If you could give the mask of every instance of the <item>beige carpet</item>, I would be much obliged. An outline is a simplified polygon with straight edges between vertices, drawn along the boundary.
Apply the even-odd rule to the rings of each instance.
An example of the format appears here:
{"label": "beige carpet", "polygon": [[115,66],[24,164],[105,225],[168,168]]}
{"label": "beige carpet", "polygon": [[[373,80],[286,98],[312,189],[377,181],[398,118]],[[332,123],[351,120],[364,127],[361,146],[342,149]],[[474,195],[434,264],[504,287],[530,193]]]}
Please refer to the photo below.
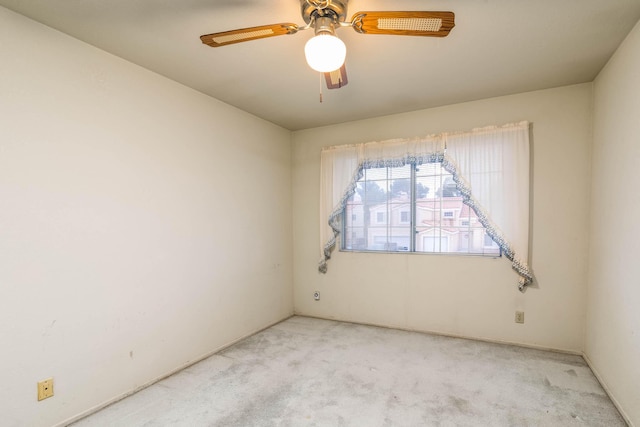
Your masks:
{"label": "beige carpet", "polygon": [[294,317],[249,338],[181,372],[78,422],[73,426],[437,426],[625,426],[623,420],[581,357],[496,344],[302,317]]}

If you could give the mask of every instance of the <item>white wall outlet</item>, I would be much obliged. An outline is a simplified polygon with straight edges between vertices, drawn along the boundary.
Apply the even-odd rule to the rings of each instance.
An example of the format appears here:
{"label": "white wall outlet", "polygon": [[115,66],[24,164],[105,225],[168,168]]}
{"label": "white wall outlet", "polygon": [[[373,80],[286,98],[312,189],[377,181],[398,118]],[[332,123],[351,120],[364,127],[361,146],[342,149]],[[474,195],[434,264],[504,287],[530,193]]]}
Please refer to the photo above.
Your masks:
{"label": "white wall outlet", "polygon": [[524,312],[522,311],[516,311],[515,314],[515,322],[518,323],[523,324],[524,322]]}
{"label": "white wall outlet", "polygon": [[320,293],[319,291],[315,291],[313,294],[313,296],[314,300],[319,301],[320,299]]}

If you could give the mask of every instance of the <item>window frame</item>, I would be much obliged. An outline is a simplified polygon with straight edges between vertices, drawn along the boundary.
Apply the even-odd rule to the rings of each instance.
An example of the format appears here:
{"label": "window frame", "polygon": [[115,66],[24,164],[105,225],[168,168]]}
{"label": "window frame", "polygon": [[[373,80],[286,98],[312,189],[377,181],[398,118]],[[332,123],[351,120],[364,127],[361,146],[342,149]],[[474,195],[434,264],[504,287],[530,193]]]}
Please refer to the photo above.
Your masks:
{"label": "window frame", "polygon": [[[492,248],[497,249],[497,253],[493,252],[486,253],[482,252],[442,251],[442,239],[446,236],[447,248],[452,241],[448,231],[443,230],[442,219],[456,219],[456,209],[442,209],[442,201],[446,196],[439,195],[440,211],[438,225],[432,228],[439,231],[434,236],[422,235],[422,239],[431,237],[440,241],[438,251],[416,250],[416,241],[421,232],[417,228],[417,176],[418,166],[414,163],[410,163],[410,182],[411,188],[409,202],[409,222],[400,221],[402,211],[398,211],[398,223],[403,226],[395,228],[408,228],[409,247],[405,250],[388,250],[392,242],[387,241],[384,249],[371,249],[347,248],[347,241],[344,237],[350,230],[353,236],[356,232],[352,230],[359,227],[349,227],[347,220],[349,204],[345,204],[341,217],[341,237],[339,247],[340,252],[373,253],[400,254],[440,255],[455,256],[478,256],[488,258],[499,258],[503,256],[503,250],[486,232],[486,228],[482,226],[484,231],[482,249]],[[387,196],[386,205],[388,210],[384,212],[376,212],[375,222],[369,215],[370,226],[377,227],[381,224],[386,224],[387,229],[394,227],[388,223],[393,216],[389,211],[389,196]],[[471,213],[464,217],[467,224],[456,227],[458,233],[466,232],[470,234],[472,229]],[[389,170],[395,166],[382,166],[365,169],[387,169],[387,176],[386,181],[390,186],[393,181],[389,176]],[[442,165],[442,161],[435,161],[442,169],[439,175],[433,175],[440,176],[441,185],[440,189],[442,192],[442,170],[446,171]],[[487,237],[493,242],[493,246],[485,246],[484,242]],[[378,217],[382,213],[385,221],[379,222]],[[451,216],[445,216],[446,212],[451,212]],[[467,205],[468,209],[473,210],[471,206]],[[381,181],[375,179],[371,182]],[[363,183],[369,181],[364,179]],[[366,214],[364,220],[366,221]]]}

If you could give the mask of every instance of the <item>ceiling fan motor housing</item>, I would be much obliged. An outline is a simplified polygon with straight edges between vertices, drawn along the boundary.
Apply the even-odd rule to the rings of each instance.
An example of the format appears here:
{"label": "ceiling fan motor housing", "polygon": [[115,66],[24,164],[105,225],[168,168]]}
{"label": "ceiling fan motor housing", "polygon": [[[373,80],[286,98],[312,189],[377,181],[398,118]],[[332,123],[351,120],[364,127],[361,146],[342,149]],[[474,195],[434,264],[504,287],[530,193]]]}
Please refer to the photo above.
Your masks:
{"label": "ceiling fan motor housing", "polygon": [[348,0],[300,0],[301,4],[301,11],[304,21],[308,24],[314,19],[324,17],[332,17],[336,22],[343,22],[346,20],[346,16]]}

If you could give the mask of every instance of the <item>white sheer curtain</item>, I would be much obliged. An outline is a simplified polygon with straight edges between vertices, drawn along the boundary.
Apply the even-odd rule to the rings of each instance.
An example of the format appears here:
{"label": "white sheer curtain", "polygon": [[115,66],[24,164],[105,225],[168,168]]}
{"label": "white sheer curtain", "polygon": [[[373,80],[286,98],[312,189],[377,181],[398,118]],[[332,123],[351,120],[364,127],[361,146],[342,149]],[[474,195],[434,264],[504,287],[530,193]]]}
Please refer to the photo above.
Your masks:
{"label": "white sheer curtain", "polygon": [[371,167],[393,166],[439,162],[452,174],[466,204],[472,207],[494,241],[501,247],[506,258],[512,261],[512,267],[520,275],[519,286],[522,290],[532,282],[532,275],[528,266],[529,224],[529,122],[475,129],[469,132],[444,133],[421,138],[401,139],[344,146],[328,147],[321,151],[320,225],[321,251],[320,272],[326,272],[327,264],[341,229],[340,225],[341,215],[347,200],[355,191],[356,184],[364,169]]}

